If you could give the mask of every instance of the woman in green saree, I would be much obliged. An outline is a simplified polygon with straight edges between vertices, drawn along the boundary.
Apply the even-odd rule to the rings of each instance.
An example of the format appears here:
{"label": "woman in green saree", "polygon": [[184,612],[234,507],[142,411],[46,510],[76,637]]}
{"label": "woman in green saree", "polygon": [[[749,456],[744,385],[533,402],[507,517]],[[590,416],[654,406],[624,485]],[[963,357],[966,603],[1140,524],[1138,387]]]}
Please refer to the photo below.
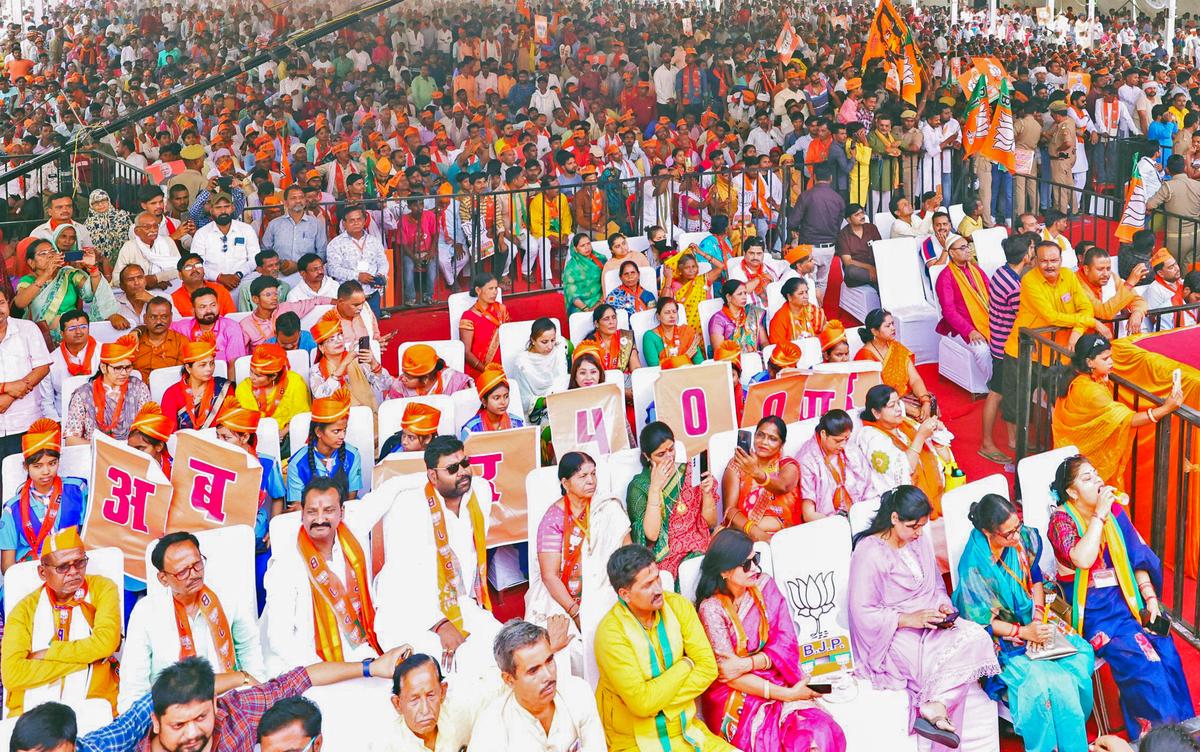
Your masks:
{"label": "woman in green saree", "polygon": [[45,326],[55,346],[61,341],[59,318],[68,310],[81,309],[87,311],[90,321],[109,320],[117,329],[128,329],[130,323],[116,313],[115,299],[97,264],[95,249],[84,249],[80,262],[65,263],[66,252],[78,250],[75,227],[67,223],[57,229],[51,241],[39,240],[30,243],[25,251],[27,263],[32,273],[21,277],[13,304],[24,312],[24,317]]}
{"label": "woman in green saree", "polygon": [[627,490],[627,508],[631,521],[632,542],[651,548],[659,567],[677,576],[679,564],[686,559],[703,555],[707,549],[712,529],[718,522],[714,481],[709,473],[703,473],[698,484],[693,483],[689,465],[677,463],[675,456],[675,442],[672,430],[665,423],[656,421],[646,425],[640,436],[642,471],[631,480]]}
{"label": "woman in green saree", "polygon": [[571,242],[570,256],[563,269],[562,280],[568,315],[576,312],[593,310],[602,300],[603,269],[606,258],[593,252],[590,236],[585,233],[579,233],[574,236]]}

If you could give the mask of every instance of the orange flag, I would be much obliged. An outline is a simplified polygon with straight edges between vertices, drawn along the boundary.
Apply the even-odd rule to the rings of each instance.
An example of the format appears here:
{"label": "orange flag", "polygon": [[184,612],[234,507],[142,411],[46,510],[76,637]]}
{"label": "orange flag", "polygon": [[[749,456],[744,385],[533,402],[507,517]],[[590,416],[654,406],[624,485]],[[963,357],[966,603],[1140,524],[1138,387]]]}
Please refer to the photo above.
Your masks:
{"label": "orange flag", "polygon": [[964,159],[968,158],[983,148],[984,142],[990,130],[990,110],[986,94],[986,79],[981,74],[977,79],[966,109],[965,122],[962,133],[963,141]]}
{"label": "orange flag", "polygon": [[989,134],[981,151],[990,160],[1005,167],[1011,175],[1016,169],[1015,136],[1010,94],[1007,79],[1001,79],[999,94],[992,117]]}

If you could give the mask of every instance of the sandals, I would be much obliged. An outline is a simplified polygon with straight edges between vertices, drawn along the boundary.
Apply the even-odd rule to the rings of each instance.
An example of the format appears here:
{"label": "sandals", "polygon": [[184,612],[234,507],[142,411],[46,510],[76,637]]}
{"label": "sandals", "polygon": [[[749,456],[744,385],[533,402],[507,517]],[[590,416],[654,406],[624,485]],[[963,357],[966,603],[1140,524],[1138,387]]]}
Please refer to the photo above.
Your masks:
{"label": "sandals", "polygon": [[1012,458],[999,450],[987,451],[980,449],[976,453],[987,461],[1002,465],[1012,463]]}
{"label": "sandals", "polygon": [[940,728],[937,724],[949,721],[948,716],[944,715],[930,721],[919,715],[913,726],[914,733],[935,743],[951,749],[957,749],[960,744],[960,738],[957,733]]}

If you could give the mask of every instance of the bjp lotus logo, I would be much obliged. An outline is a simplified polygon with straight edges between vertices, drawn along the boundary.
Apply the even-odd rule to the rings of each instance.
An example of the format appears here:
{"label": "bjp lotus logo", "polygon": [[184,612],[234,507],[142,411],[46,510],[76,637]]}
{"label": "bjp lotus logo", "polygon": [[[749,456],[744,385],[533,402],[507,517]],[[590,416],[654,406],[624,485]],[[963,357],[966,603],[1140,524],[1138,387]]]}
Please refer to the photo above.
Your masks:
{"label": "bjp lotus logo", "polygon": [[821,617],[833,611],[836,592],[833,577],[833,570],[822,573],[817,573],[805,578],[797,578],[786,582],[789,598],[797,616],[811,618],[816,624],[810,639],[821,639],[829,633],[821,628]]}

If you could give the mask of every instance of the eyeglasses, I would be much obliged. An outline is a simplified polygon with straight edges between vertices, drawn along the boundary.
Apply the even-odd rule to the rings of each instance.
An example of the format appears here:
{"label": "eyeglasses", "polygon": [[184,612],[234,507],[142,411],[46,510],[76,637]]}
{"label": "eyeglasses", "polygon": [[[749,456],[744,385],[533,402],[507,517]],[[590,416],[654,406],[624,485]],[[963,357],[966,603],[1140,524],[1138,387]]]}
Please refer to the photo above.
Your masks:
{"label": "eyeglasses", "polygon": [[116,365],[108,364],[107,366],[110,371],[115,371],[119,373],[127,373],[132,371],[133,367],[132,365]]}
{"label": "eyeglasses", "polygon": [[204,267],[203,263],[199,262],[192,262],[182,267],[182,271],[189,271],[202,270]]}
{"label": "eyeglasses", "polygon": [[461,462],[455,463],[443,468],[439,468],[437,469],[451,474],[454,474],[462,470],[468,470],[471,464],[469,458],[464,458]]}
{"label": "eyeglasses", "polygon": [[89,325],[86,323],[82,323],[80,324],[68,325],[65,330],[67,332],[73,332],[86,331],[89,329]]}
{"label": "eyeglasses", "polygon": [[65,576],[75,570],[81,571],[85,571],[89,561],[88,557],[84,554],[81,558],[61,564],[49,567],[54,570],[57,574]]}
{"label": "eyeglasses", "polygon": [[996,537],[1008,540],[1013,540],[1017,538],[1020,532],[1020,525],[1007,532],[1002,532],[998,530],[994,533],[993,533]]}
{"label": "eyeglasses", "polygon": [[193,574],[200,575],[204,572],[207,560],[205,556],[201,555],[199,560],[193,564],[174,572],[167,572],[165,573],[177,579],[183,579]]}
{"label": "eyeglasses", "polygon": [[741,565],[742,570],[745,572],[749,572],[755,568],[759,568],[760,564],[761,553],[756,551],[745,561]]}

